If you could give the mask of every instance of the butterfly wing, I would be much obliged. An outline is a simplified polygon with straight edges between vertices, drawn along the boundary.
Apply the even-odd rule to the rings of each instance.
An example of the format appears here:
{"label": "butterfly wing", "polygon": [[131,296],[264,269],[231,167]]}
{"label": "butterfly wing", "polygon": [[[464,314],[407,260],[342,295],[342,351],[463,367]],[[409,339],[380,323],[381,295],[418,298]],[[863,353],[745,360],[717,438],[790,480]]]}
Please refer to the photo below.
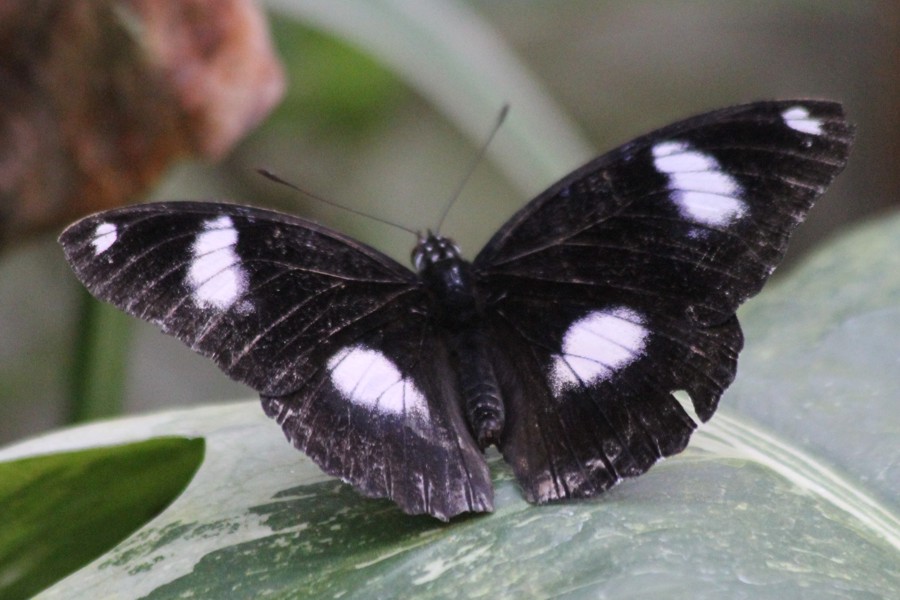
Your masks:
{"label": "butterfly wing", "polygon": [[395,314],[394,323],[384,323],[323,356],[324,366],[295,392],[280,396],[262,396],[264,411],[280,423],[291,442],[317,461],[324,471],[343,478],[368,497],[390,497],[408,514],[429,514],[445,521],[461,512],[484,512],[493,510],[493,491],[485,459],[473,440],[460,409],[460,403],[443,338],[434,334],[428,327],[411,328],[408,313]]}
{"label": "butterfly wing", "polygon": [[464,511],[482,511],[491,509],[492,491],[486,463],[473,442],[461,415],[440,338],[434,335],[426,318],[428,300],[412,272],[371,248],[311,222],[274,212],[225,204],[176,202],[126,207],[87,217],[68,228],[59,239],[77,276],[95,296],[156,325],[200,353],[212,358],[227,374],[259,391],[267,414],[276,418],[290,440],[330,474],[343,478],[368,496],[391,498],[409,513],[427,513],[445,519]]}
{"label": "butterfly wing", "polygon": [[787,100],[737,106],[695,117],[645,135],[591,162],[564,178],[519,211],[492,239],[474,261],[481,287],[488,291],[487,310],[498,341],[494,353],[508,414],[502,449],[531,501],[591,496],[610,487],[622,477],[640,475],[660,458],[683,450],[696,426],[671,393],[686,390],[701,421],[711,418],[722,393],[733,379],[743,336],[734,313],[739,305],[758,291],[783,256],[791,232],[846,162],[853,133],[837,103]]}

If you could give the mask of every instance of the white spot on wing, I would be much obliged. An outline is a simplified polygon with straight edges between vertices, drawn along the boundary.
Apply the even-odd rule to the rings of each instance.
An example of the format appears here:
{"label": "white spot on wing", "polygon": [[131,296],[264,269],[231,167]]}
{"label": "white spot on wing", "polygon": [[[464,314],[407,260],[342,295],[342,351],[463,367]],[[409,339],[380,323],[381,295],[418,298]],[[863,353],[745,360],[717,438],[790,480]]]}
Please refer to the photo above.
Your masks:
{"label": "white spot on wing", "polygon": [[116,225],[108,222],[102,222],[96,227],[92,241],[94,249],[95,255],[99,255],[107,250],[116,242],[118,233]]}
{"label": "white spot on wing", "polygon": [[193,260],[189,268],[187,276],[188,284],[192,290],[192,297],[199,306],[224,310],[230,308],[245,291],[247,277],[233,248],[238,240],[238,234],[230,217],[225,215],[204,222],[204,230],[197,235],[191,249]]}
{"label": "white spot on wing", "polygon": [[644,326],[640,315],[624,306],[592,312],[571,324],[563,337],[561,351],[554,359],[551,378],[554,394],[558,395],[566,388],[583,384],[588,385],[608,379],[621,369],[640,357],[644,349],[649,332]]}
{"label": "white spot on wing", "polygon": [[822,126],[823,124],[822,120],[810,117],[809,111],[804,106],[794,106],[782,112],[782,117],[787,126],[799,132],[817,135],[823,134]]}
{"label": "white spot on wing", "polygon": [[672,202],[677,206],[682,216],[698,223],[714,226],[726,226],[745,214],[746,207],[741,199],[742,189],[735,179],[723,171],[715,158],[707,154],[690,148],[687,143],[669,141],[656,144],[652,149],[655,169],[668,176]]}
{"label": "white spot on wing", "polygon": [[333,355],[328,362],[332,383],[348,400],[355,404],[383,414],[400,415],[405,414],[424,419],[429,415],[426,401],[420,390],[411,382],[404,378],[393,362],[379,351],[358,345],[345,348]]}
{"label": "white spot on wing", "polygon": [[700,152],[691,150],[685,142],[667,141],[653,147],[654,164],[659,171],[668,174],[714,170],[718,170],[719,166],[716,160],[709,156]]}

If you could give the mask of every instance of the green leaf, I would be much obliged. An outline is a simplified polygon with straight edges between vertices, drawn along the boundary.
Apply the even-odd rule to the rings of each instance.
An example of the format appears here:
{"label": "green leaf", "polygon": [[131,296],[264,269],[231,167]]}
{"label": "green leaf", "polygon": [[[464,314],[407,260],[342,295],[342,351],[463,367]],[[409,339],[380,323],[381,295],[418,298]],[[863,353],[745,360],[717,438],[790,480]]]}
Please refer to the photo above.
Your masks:
{"label": "green leaf", "polygon": [[0,529],[0,598],[26,598],[108,551],[164,509],[187,485],[202,460],[203,439],[156,438],[149,441],[119,446],[50,454],[0,463],[0,513],[3,517]]}
{"label": "green leaf", "polygon": [[101,558],[44,592],[40,598],[103,597],[129,598],[226,597],[460,597],[769,598],[890,598],[900,587],[900,524],[896,490],[900,429],[895,403],[897,380],[893,340],[900,339],[900,264],[900,217],[858,230],[824,249],[784,281],[752,301],[742,316],[748,341],[738,380],[711,422],[698,431],[688,450],[595,500],[537,507],[525,503],[506,466],[494,458],[491,465],[497,493],[495,514],[458,518],[446,526],[430,518],[405,516],[389,502],[363,499],[346,486],[323,476],[309,460],[291,448],[254,402],[194,409],[102,423],[53,434],[0,451],[0,460],[166,435],[205,438],[208,449],[202,465],[186,491],[160,515]]}
{"label": "green leaf", "polygon": [[98,302],[86,290],[80,289],[81,301],[77,324],[77,333],[69,377],[69,423],[77,423],[121,414],[121,405],[125,390],[128,349],[133,324],[129,316],[113,306]]}
{"label": "green leaf", "polygon": [[900,413],[897,409],[900,386],[900,334],[900,215],[868,223],[832,243],[826,251],[819,252],[785,281],[748,305],[742,319],[745,323],[746,351],[742,354],[738,377],[725,404],[765,424],[784,439],[790,440],[846,472],[852,480],[889,502],[895,515],[900,511]]}
{"label": "green leaf", "polygon": [[286,131],[291,135],[303,134],[304,128],[312,127],[331,137],[342,135],[360,137],[381,121],[386,113],[402,98],[404,87],[399,79],[370,56],[349,45],[341,39],[330,36],[292,19],[273,19],[270,24],[274,40],[280,55],[284,57],[287,80],[291,83],[283,100],[263,125],[266,129]]}

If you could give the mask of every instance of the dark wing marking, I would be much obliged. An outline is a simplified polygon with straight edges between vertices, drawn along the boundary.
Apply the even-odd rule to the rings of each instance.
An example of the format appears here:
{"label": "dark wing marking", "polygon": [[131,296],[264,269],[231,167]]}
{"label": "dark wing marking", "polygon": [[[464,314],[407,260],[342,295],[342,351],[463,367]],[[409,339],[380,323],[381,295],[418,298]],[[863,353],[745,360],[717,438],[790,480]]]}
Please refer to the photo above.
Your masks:
{"label": "dark wing marking", "polygon": [[641,474],[660,457],[682,450],[695,426],[670,394],[676,390],[688,390],[700,419],[712,416],[722,392],[732,382],[743,337],[733,313],[744,300],[758,292],[783,255],[791,232],[846,162],[853,133],[837,103],[801,100],[736,106],[689,119],[640,137],[576,170],[525,206],[493,237],[474,262],[479,281],[490,296],[487,309],[499,340],[496,361],[503,376],[509,417],[502,448],[530,498],[540,501],[571,496],[588,496],[607,488],[621,476]]}

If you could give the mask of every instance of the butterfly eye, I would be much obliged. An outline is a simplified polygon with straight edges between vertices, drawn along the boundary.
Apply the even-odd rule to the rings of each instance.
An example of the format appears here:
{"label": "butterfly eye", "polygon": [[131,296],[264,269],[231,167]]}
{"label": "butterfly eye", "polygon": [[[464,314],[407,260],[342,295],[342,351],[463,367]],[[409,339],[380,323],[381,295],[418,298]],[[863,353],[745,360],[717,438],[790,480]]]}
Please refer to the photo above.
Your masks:
{"label": "butterfly eye", "polygon": [[438,238],[439,246],[438,250],[439,252],[439,260],[459,259],[461,254],[459,247],[453,241],[448,238]]}
{"label": "butterfly eye", "polygon": [[420,241],[413,249],[411,256],[412,263],[416,271],[417,272],[421,273],[425,266],[425,261],[426,251],[424,246],[424,242],[420,240]]}

